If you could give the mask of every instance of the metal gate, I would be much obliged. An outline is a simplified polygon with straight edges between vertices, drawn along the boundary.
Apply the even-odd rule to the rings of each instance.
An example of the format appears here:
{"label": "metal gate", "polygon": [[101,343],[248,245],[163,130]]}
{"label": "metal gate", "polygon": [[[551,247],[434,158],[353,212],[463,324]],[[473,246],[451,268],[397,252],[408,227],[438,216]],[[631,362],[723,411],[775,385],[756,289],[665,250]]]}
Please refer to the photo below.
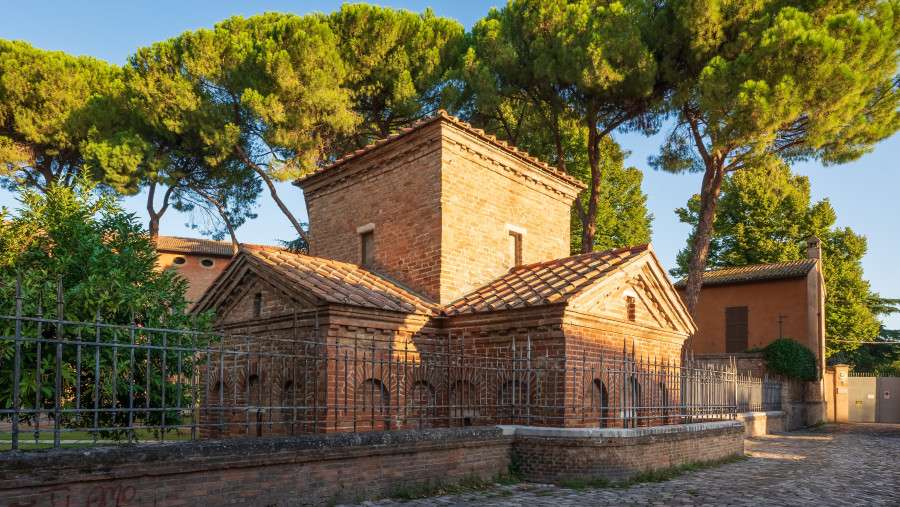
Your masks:
{"label": "metal gate", "polygon": [[900,377],[885,377],[863,376],[858,374],[851,376],[848,380],[848,418],[850,422],[900,423]]}

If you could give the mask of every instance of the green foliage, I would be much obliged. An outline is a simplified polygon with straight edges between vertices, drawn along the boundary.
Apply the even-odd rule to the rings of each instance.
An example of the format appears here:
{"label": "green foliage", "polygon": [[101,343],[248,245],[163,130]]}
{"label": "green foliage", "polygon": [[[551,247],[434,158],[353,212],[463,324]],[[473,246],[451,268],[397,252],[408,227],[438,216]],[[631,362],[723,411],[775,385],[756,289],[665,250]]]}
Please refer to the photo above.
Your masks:
{"label": "green foliage", "polygon": [[[0,228],[0,315],[15,315],[17,274],[21,272],[23,316],[43,315],[44,319],[120,324],[181,329],[205,325],[210,315],[202,315],[196,324],[186,311],[185,280],[173,272],[156,270],[157,255],[146,233],[135,221],[134,216],[124,213],[115,197],[97,192],[95,185],[78,178],[72,187],[52,183],[43,194],[27,187],[20,187],[18,214]],[[69,324],[62,327],[64,341],[91,343],[80,348],[73,345],[39,347],[35,341],[21,343],[20,409],[52,408],[52,391],[57,360],[62,363],[63,408],[92,407],[96,401],[101,407],[162,407],[163,395],[167,406],[191,404],[189,393],[178,390],[172,380],[179,371],[190,377],[191,358],[170,356],[164,361],[162,350],[152,349],[132,357],[120,350],[116,355],[110,342],[129,343],[132,337],[120,328]],[[13,342],[4,340],[0,345],[0,404],[9,409],[13,402]],[[23,335],[54,339],[58,336],[55,324],[24,322]],[[134,344],[161,347],[166,339],[163,333],[147,331],[134,334]],[[160,424],[163,414],[170,423],[179,420],[180,413],[170,409],[145,416],[147,424]],[[111,428],[128,423],[126,418],[101,413],[99,424]],[[64,416],[63,425],[74,428],[93,424],[93,418]],[[14,336],[12,319],[0,322],[0,335]],[[120,438],[122,430],[102,431],[103,437]],[[168,345],[184,339],[170,335]],[[36,401],[38,384],[41,388],[40,401]],[[34,415],[24,414],[26,421]],[[134,379],[129,378],[133,367]]]}
{"label": "green foliage", "polygon": [[870,373],[880,376],[900,376],[900,331],[886,329],[882,325],[878,336],[870,343],[860,344],[857,348],[850,350],[841,350],[828,358],[828,365],[841,364],[849,364],[857,371]]}
{"label": "green foliage", "polygon": [[[827,199],[812,204],[808,178],[792,174],[788,166],[782,164],[776,168],[750,168],[731,174],[723,181],[721,194],[715,216],[706,264],[706,268],[720,268],[795,260],[806,258],[806,238],[815,235],[822,240],[824,274],[826,290],[826,354],[854,348],[854,341],[866,341],[875,337],[879,326],[875,309],[882,312],[892,312],[892,301],[878,297],[863,278],[862,258],[866,252],[866,239],[847,228],[833,227],[837,216]],[[687,206],[676,211],[681,221],[696,226],[699,220],[700,199],[696,194],[688,201]],[[693,235],[688,238],[687,246],[676,257],[677,267],[669,272],[674,276],[683,276],[687,273]]]}
{"label": "green foliage", "polygon": [[348,132],[330,148],[332,158],[338,158],[411,125],[438,108],[444,83],[443,76],[464,33],[463,27],[454,20],[435,16],[429,8],[420,14],[360,3],[343,5],[340,10],[322,18],[335,34],[340,58],[347,70],[342,82],[334,81],[351,93],[351,106],[359,122],[353,130]]}
{"label": "green foliage", "polygon": [[671,91],[670,109],[677,117],[659,156],[650,159],[653,167],[672,172],[703,172],[696,233],[692,244],[685,300],[689,311],[695,311],[722,179],[729,173],[750,168],[773,168],[782,163],[817,158],[830,165],[857,159],[900,128],[898,59],[900,46],[900,4],[890,1],[863,2],[851,4],[820,2],[793,4],[743,1],[718,3],[689,1],[665,3],[658,13],[652,46],[656,50],[663,88]]}
{"label": "green foliage", "polygon": [[[606,196],[602,183],[609,145],[603,146],[610,133],[618,129],[652,132],[660,119],[654,112],[660,101],[656,84],[657,68],[652,52],[642,38],[649,26],[647,2],[632,2],[603,5],[585,1],[570,2],[538,0],[508,2],[502,10],[494,9],[473,27],[468,47],[449,76],[457,88],[458,109],[473,122],[570,173],[582,172],[581,178],[589,184],[586,200],[579,200],[574,208],[583,226],[577,237],[582,238],[583,251],[591,251],[599,232],[596,225],[602,195]],[[644,210],[639,221],[650,222]],[[617,203],[609,203],[607,209],[616,207]]]}
{"label": "green foliage", "polygon": [[[214,204],[228,227],[244,208],[241,203],[255,199],[254,187],[244,189],[246,198],[226,203],[237,183],[258,179],[267,185],[273,198],[301,236],[305,233],[276,193],[273,182],[291,180],[313,169],[329,156],[334,139],[352,128],[356,120],[350,109],[350,93],[337,84],[344,78],[345,70],[338,51],[338,42],[328,25],[317,17],[268,13],[247,18],[236,16],[219,23],[211,30],[201,29],[140,49],[129,61],[129,86],[132,91],[131,105],[140,110],[150,128],[151,154],[171,153],[179,160],[183,155],[217,172],[211,176],[219,192],[197,192],[204,201]],[[255,174],[252,178],[238,177],[237,167]],[[200,181],[210,181],[209,171],[202,170]]]}
{"label": "green foliage", "polygon": [[8,188],[24,183],[36,188],[46,189],[52,182],[70,186],[83,171],[83,144],[94,126],[114,121],[108,110],[108,96],[121,85],[121,69],[90,57],[74,57],[62,52],[41,50],[21,41],[0,40],[0,184]]}
{"label": "green foliage", "polygon": [[805,346],[790,338],[780,338],[767,345],[764,349],[769,369],[774,373],[782,375],[788,378],[796,378],[809,381],[815,381],[819,376],[815,354]]}
{"label": "green foliage", "polygon": [[[653,217],[646,208],[647,195],[642,192],[642,173],[634,167],[624,167],[625,154],[617,143],[607,136],[600,144],[600,164],[602,179],[595,218],[596,226],[593,249],[595,251],[650,243]],[[571,214],[571,253],[576,254],[583,252],[582,243],[584,225],[575,205]],[[591,177],[589,165],[585,163],[568,165],[571,175],[588,184]],[[579,199],[584,209],[589,209],[590,189],[580,192]]]}

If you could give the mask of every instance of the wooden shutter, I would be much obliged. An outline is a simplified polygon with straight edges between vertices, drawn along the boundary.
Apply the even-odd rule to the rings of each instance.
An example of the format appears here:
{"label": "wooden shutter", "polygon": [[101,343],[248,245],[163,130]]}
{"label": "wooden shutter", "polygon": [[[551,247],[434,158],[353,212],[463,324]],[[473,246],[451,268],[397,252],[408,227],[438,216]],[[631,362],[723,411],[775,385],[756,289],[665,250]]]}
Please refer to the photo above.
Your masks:
{"label": "wooden shutter", "polygon": [[726,308],[726,353],[735,353],[742,352],[748,348],[748,307],[732,307]]}

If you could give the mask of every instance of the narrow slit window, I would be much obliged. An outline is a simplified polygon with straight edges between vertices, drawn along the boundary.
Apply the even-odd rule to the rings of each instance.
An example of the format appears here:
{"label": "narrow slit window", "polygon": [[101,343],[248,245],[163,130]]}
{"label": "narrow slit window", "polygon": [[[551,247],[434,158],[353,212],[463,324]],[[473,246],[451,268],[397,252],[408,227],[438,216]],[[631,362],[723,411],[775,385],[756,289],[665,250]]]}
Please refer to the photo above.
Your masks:
{"label": "narrow slit window", "polygon": [[626,301],[627,315],[628,321],[632,322],[636,322],[636,301],[635,297],[631,296],[626,296]]}
{"label": "narrow slit window", "polygon": [[516,232],[510,231],[508,240],[509,244],[509,253],[513,268],[514,267],[522,265],[522,235]]}
{"label": "narrow slit window", "polygon": [[261,312],[262,294],[257,292],[254,296],[253,311],[254,317],[261,317]]}
{"label": "narrow slit window", "polygon": [[374,231],[368,231],[360,235],[361,241],[361,265],[365,267],[374,267]]}

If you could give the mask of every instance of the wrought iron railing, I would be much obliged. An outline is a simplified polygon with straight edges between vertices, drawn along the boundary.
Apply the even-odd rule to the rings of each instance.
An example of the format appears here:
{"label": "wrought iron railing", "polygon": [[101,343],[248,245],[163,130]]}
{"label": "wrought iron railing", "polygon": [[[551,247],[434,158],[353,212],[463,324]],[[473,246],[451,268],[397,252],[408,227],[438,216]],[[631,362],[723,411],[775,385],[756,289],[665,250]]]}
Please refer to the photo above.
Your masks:
{"label": "wrought iron railing", "polygon": [[553,355],[531,339],[488,347],[470,336],[449,334],[436,338],[412,337],[401,342],[365,335],[335,338],[316,328],[292,329],[288,335],[240,336],[139,325],[68,321],[56,316],[17,316],[0,316],[0,436],[15,450],[27,439],[58,446],[73,442],[99,443],[120,441],[243,437],[501,424],[567,427],[631,428],[734,418],[737,412],[780,408],[780,383],[738,375],[733,368],[711,369],[641,358],[627,349],[595,355]]}

